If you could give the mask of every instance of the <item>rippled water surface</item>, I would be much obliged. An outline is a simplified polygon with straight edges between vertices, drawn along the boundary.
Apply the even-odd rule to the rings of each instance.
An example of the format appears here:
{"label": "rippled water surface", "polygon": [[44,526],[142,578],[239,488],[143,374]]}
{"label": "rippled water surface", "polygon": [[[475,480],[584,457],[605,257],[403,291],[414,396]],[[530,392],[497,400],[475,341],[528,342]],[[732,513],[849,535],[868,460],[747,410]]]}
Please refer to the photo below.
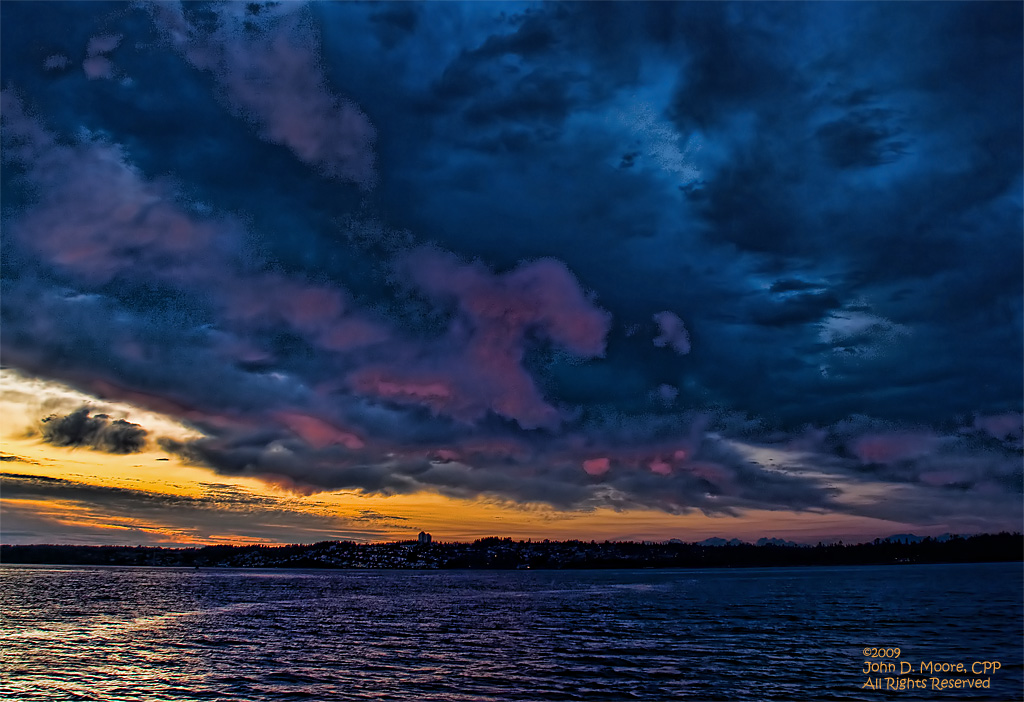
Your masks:
{"label": "rippled water surface", "polygon": [[[17,700],[322,700],[767,699],[1022,699],[1023,578],[1020,563],[979,565],[668,571],[276,571],[0,566],[2,694]],[[988,689],[885,692],[865,688],[864,659],[864,646],[899,646],[902,661],[1002,662]]]}

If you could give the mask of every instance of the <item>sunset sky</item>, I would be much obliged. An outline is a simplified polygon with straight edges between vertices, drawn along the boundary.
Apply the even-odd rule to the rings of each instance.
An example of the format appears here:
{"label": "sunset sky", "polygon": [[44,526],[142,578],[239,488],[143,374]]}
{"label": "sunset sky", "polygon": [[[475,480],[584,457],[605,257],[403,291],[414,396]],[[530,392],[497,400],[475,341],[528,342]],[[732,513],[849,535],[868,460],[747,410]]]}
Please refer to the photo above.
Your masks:
{"label": "sunset sky", "polygon": [[1022,7],[1021,3],[70,3],[5,1],[0,8],[3,157],[0,326],[0,542],[181,544],[408,539],[424,528],[441,541],[491,536],[638,540],[781,537],[801,542],[1021,530],[1024,375]]}

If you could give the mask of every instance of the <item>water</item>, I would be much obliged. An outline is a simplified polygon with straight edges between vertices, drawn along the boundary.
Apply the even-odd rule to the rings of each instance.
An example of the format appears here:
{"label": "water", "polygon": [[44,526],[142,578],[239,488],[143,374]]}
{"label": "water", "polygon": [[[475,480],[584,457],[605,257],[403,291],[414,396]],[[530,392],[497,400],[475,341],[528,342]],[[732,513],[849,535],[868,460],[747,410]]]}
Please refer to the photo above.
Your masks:
{"label": "water", "polygon": [[[1022,637],[1024,586],[1020,563],[978,565],[726,570],[514,571],[272,571],[0,566],[0,612],[3,616],[0,688],[6,698],[21,700],[353,700],[741,700],[1022,699]],[[863,673],[865,646],[899,646],[902,661],[1002,662],[988,689],[877,691],[861,687],[870,676]]]}

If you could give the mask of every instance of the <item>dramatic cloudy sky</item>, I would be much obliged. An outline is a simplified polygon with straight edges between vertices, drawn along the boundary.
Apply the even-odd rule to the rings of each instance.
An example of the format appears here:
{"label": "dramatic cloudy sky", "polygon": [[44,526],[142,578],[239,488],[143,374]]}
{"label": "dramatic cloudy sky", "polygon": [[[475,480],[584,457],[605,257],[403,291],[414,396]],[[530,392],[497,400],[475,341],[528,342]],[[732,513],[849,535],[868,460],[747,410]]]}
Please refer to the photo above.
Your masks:
{"label": "dramatic cloudy sky", "polygon": [[1018,3],[114,3],[2,3],[2,277],[3,541],[166,542],[398,538],[427,527],[440,539],[498,535],[565,538],[842,537],[1020,529],[1022,514],[1022,6]]}

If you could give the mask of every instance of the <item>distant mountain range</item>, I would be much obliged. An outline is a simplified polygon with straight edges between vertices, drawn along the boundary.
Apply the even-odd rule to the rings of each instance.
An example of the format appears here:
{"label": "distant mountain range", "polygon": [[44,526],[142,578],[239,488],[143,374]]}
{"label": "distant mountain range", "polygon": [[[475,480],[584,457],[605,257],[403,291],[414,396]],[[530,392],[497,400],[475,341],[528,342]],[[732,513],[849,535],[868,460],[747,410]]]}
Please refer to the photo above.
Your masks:
{"label": "distant mountain range", "polygon": [[[809,546],[813,544],[802,544],[784,539],[763,537],[752,543],[734,538],[729,540],[719,537],[712,537],[696,543],[701,546],[731,546],[750,545],[763,546],[768,545],[792,547],[797,546]],[[879,542],[900,543],[906,544],[923,542],[927,537],[918,536],[914,534],[896,534],[878,540]],[[951,538],[951,534],[945,533],[937,537],[931,537],[933,541],[946,542]],[[671,539],[663,543],[672,544],[680,544],[685,543],[678,539]]]}

